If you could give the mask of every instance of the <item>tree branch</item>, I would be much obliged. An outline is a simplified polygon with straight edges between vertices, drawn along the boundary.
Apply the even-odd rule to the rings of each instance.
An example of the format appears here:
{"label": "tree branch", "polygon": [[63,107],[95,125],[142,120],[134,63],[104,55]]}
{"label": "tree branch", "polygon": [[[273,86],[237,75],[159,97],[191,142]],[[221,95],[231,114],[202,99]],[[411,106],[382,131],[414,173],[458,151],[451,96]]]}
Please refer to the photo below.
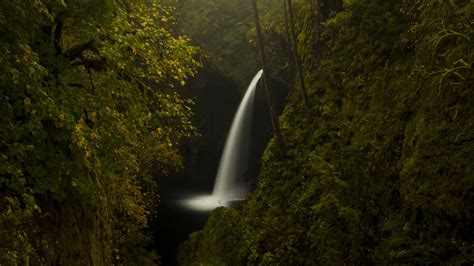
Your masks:
{"label": "tree branch", "polygon": [[106,70],[106,64],[104,60],[98,59],[82,59],[81,61],[75,62],[70,65],[75,66],[77,66],[82,65],[88,68],[92,69],[96,71],[102,71]]}
{"label": "tree branch", "polygon": [[77,45],[74,46],[70,48],[66,51],[64,53],[64,57],[68,58],[69,61],[72,61],[77,58],[81,56],[84,51],[88,49],[93,51],[94,52],[98,53],[98,50],[93,47],[93,45],[95,41],[95,38],[84,43]]}
{"label": "tree branch", "polygon": [[55,27],[54,31],[54,35],[53,44],[57,55],[58,55],[62,54],[61,41],[62,34],[66,12],[65,10],[61,10],[56,16],[54,22]]}

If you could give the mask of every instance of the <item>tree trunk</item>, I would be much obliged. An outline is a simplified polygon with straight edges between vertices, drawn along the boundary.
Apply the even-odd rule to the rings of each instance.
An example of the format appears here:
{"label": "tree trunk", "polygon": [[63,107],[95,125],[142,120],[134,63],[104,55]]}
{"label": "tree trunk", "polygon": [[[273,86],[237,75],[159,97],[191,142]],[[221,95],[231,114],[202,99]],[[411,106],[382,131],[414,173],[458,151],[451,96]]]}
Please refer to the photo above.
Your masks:
{"label": "tree trunk", "polygon": [[310,107],[305,85],[301,60],[298,55],[297,48],[297,37],[295,28],[294,17],[293,8],[291,0],[287,0],[289,12],[291,34],[292,40],[292,49],[294,60],[296,65],[296,69],[298,73],[298,77],[300,82],[300,86],[302,94],[303,101],[305,106],[308,111],[310,110]]}
{"label": "tree trunk", "polygon": [[285,29],[286,41],[288,45],[288,59],[289,67],[290,77],[294,77],[295,75],[295,69],[294,71],[295,65],[292,44],[292,40],[290,36],[289,22],[288,13],[287,0],[283,0],[284,8],[284,17]]}
{"label": "tree trunk", "polygon": [[251,0],[253,5],[253,9],[254,15],[257,34],[257,44],[259,52],[261,66],[263,70],[263,80],[266,93],[267,99],[269,105],[269,109],[270,117],[275,137],[280,155],[284,156],[285,152],[285,147],[277,120],[277,116],[273,107],[271,93],[269,86],[269,82],[267,72],[266,62],[264,50],[262,33],[260,23],[259,15],[256,0]]}

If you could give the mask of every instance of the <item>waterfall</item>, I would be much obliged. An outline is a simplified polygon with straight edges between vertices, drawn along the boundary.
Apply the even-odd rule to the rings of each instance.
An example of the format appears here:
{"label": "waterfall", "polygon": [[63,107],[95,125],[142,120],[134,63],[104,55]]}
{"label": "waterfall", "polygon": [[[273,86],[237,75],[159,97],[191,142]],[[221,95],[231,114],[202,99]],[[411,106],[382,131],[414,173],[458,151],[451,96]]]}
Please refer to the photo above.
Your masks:
{"label": "waterfall", "polygon": [[221,158],[212,195],[201,196],[190,199],[184,201],[185,205],[193,209],[202,210],[209,210],[221,206],[228,206],[234,201],[239,200],[245,197],[248,188],[243,179],[248,166],[248,159],[250,135],[254,97],[257,85],[263,74],[263,70],[260,70],[255,76],[251,82],[238,108],[229,131]]}
{"label": "waterfall", "polygon": [[252,116],[254,97],[257,84],[263,74],[263,70],[260,70],[253,79],[248,88],[239,106],[235,116],[230,130],[228,134],[222,156],[220,162],[214,187],[213,194],[216,198],[224,201],[228,199],[245,197],[246,192],[246,188],[242,181],[243,176],[247,168],[247,164]]}

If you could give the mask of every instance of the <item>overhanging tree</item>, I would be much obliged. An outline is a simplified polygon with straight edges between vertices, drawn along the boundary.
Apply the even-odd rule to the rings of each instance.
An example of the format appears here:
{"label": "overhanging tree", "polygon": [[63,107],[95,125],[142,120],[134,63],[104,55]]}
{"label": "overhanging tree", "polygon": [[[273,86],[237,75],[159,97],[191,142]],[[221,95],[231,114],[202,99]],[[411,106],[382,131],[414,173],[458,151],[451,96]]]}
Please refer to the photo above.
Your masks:
{"label": "overhanging tree", "polygon": [[181,164],[177,146],[181,139],[193,133],[189,103],[174,93],[162,92],[185,84],[187,78],[194,74],[198,63],[193,59],[197,49],[190,46],[187,38],[171,35],[172,9],[160,5],[158,1],[55,1],[39,0],[31,2],[18,0],[0,2],[0,175],[0,264],[87,264],[152,263],[157,256],[143,249],[148,240],[143,231],[147,226],[147,219],[153,215],[156,197],[150,171],[151,164],[157,165],[163,174]]}

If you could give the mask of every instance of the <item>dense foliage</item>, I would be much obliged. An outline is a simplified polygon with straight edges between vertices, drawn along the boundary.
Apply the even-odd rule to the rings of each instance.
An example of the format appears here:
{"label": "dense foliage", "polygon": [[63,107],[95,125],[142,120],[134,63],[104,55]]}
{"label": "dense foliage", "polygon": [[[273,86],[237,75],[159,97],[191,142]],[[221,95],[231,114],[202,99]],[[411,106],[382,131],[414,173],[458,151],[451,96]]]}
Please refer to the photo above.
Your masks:
{"label": "dense foliage", "polygon": [[157,200],[154,183],[151,177],[151,165],[156,165],[161,174],[180,166],[181,160],[176,147],[184,137],[195,133],[190,123],[190,102],[169,91],[185,84],[187,78],[193,75],[199,64],[193,59],[196,51],[185,37],[174,36],[170,30],[174,23],[172,9],[160,5],[159,1],[67,0],[0,1],[0,240],[0,265],[75,265],[148,264],[157,262],[157,255],[145,249],[149,239],[146,234],[147,220],[153,214]]}
{"label": "dense foliage", "polygon": [[[283,159],[276,154],[274,142],[270,142],[264,155],[257,188],[242,204],[234,208],[219,208],[213,211],[205,228],[190,235],[190,239],[181,246],[179,258],[182,265],[229,265],[260,264],[268,265],[385,264],[472,264],[474,260],[474,219],[474,113],[472,64],[474,55],[472,50],[474,5],[468,0],[439,1],[435,0],[398,1],[347,0],[343,1],[296,1],[299,35],[298,50],[304,61],[305,77],[313,108],[307,113],[296,89],[279,121],[288,151]],[[284,34],[283,22],[272,23],[273,35]]]}
{"label": "dense foliage", "polygon": [[[253,48],[256,44],[251,40],[253,33],[251,30],[254,22],[252,14],[251,0],[216,0],[212,1],[204,0],[187,0],[185,1],[179,1],[178,9],[179,15],[177,19],[177,28],[183,33],[190,37],[193,44],[200,47],[202,60],[206,62],[205,67],[212,68],[221,72],[227,77],[232,79],[244,88],[248,85],[248,81],[252,78],[257,69],[256,64],[256,55]],[[274,5],[274,0],[264,0],[263,2],[268,6]]]}
{"label": "dense foliage", "polygon": [[250,1],[218,0],[214,1],[200,0],[187,0],[180,2],[177,8],[179,12],[177,23],[179,30],[190,37],[193,44],[199,46],[202,51],[201,57],[205,64],[208,68],[212,67],[221,72],[228,77],[242,84],[242,88],[246,86],[247,80],[251,78],[248,70],[254,68],[254,54],[250,45],[247,40],[247,32],[252,26],[252,20],[249,19],[250,5]]}

